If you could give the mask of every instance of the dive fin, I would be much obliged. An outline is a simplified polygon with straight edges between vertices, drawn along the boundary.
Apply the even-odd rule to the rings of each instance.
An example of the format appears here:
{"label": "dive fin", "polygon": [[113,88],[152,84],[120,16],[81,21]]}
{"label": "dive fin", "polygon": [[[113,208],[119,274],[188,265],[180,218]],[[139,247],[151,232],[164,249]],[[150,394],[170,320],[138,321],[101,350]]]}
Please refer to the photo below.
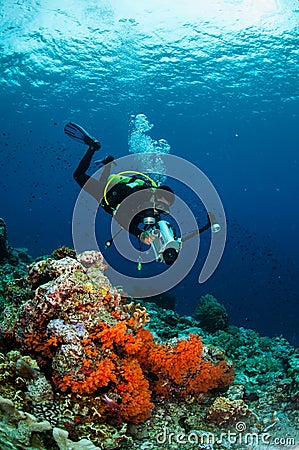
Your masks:
{"label": "dive fin", "polygon": [[65,134],[67,135],[78,142],[88,145],[93,148],[93,149],[98,150],[101,146],[100,142],[91,136],[90,135],[84,128],[79,125],[72,122],[70,122],[65,125],[64,130]]}

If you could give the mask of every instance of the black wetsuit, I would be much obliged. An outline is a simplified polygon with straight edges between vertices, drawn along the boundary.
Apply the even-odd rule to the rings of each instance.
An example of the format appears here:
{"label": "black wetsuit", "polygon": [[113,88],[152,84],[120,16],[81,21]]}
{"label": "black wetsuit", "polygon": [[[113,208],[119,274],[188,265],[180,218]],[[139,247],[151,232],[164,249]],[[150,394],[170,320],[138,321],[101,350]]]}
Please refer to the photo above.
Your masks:
{"label": "black wetsuit", "polygon": [[[83,157],[74,173],[74,178],[81,188],[82,188],[96,199],[106,212],[112,215],[122,227],[138,238],[142,232],[146,230],[146,226],[143,226],[143,221],[145,217],[154,217],[157,223],[161,218],[161,214],[169,213],[161,209],[153,208],[153,203],[152,199],[153,195],[152,186],[150,182],[145,180],[143,186],[133,184],[137,177],[131,177],[129,183],[121,182],[114,185],[108,190],[106,198],[108,203],[103,198],[105,189],[111,169],[111,163],[104,166],[103,172],[99,180],[95,179],[86,173],[89,167],[95,151],[93,148],[89,148]],[[136,197],[129,197],[133,194],[142,191],[142,196],[138,197],[136,203]]]}

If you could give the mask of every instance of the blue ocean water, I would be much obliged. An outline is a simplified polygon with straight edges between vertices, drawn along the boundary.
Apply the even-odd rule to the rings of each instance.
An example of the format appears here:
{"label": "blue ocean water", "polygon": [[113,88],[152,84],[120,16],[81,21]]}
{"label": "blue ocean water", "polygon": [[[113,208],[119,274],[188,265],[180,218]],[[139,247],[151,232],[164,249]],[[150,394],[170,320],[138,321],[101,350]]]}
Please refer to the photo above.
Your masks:
{"label": "blue ocean water", "polygon": [[[12,2],[3,0],[1,4],[0,105],[1,110],[0,149],[1,204],[0,215],[6,220],[11,246],[26,247],[33,256],[50,253],[61,244],[72,246],[72,214],[79,190],[71,176],[84,152],[84,147],[68,139],[62,130],[68,120],[80,123],[101,141],[103,153],[120,157],[129,153],[129,137],[132,115],[145,114],[154,126],[148,133],[154,140],[165,139],[171,147],[170,153],[188,159],[207,175],[217,190],[224,205],[228,227],[227,243],[221,263],[214,274],[206,283],[198,285],[197,278],[204,259],[201,254],[191,272],[172,292],[177,298],[179,313],[192,314],[200,296],[210,293],[227,307],[232,324],[253,328],[265,335],[282,335],[298,345],[298,276],[299,272],[298,149],[298,67],[298,2],[290,0],[249,1],[243,0],[184,1],[162,1],[104,0],[98,3],[84,0],[58,2],[54,0]],[[205,211],[189,189],[174,184],[177,194],[191,205],[200,225],[205,224]],[[100,242],[108,239],[109,217],[102,212],[97,225]],[[118,254],[112,249],[107,258],[117,265]],[[203,254],[209,245],[209,237],[202,235]],[[152,264],[144,270],[149,275],[157,269]]]}

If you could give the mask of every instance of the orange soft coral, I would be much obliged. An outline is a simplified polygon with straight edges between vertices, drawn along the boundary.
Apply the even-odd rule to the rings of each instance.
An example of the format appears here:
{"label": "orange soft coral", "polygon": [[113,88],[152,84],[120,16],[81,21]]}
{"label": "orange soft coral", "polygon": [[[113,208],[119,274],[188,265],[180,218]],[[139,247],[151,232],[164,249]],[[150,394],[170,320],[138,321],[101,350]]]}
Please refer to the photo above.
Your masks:
{"label": "orange soft coral", "polygon": [[[83,348],[88,358],[97,348],[97,353],[94,355],[95,359],[84,359],[80,372],[84,379],[83,381],[78,381],[75,376],[66,375],[60,378],[58,374],[53,379],[57,387],[62,391],[70,390],[74,393],[85,394],[89,395],[94,393],[99,389],[109,386],[109,395],[103,395],[103,400],[107,403],[106,413],[113,416],[117,415],[117,419],[121,421],[130,421],[134,423],[144,422],[150,415],[153,405],[150,400],[151,396],[149,385],[135,356],[140,349],[143,343],[141,338],[134,336],[132,332],[124,321],[109,327],[106,323],[99,323],[93,333],[89,335],[89,339],[82,339]],[[117,405],[114,401],[110,399],[111,395],[119,399],[119,404],[117,408],[110,405]],[[104,354],[107,356],[103,359]]]}
{"label": "orange soft coral", "polygon": [[150,333],[145,330],[141,330],[137,333],[141,339],[143,336],[144,345],[142,349],[138,354],[138,359],[144,371],[155,375],[155,381],[152,381],[151,387],[156,394],[167,397],[172,393],[183,397],[188,394],[196,394],[202,392],[207,392],[214,388],[227,386],[233,379],[234,372],[231,366],[225,361],[205,361],[203,357],[203,344],[201,338],[197,335],[190,334],[189,339],[180,341],[173,346],[169,345],[155,344]]}
{"label": "orange soft coral", "polygon": [[58,345],[58,339],[52,336],[48,338],[47,334],[37,335],[33,333],[27,333],[22,336],[22,341],[24,346],[26,350],[37,353],[43,357],[47,359],[52,358]]}
{"label": "orange soft coral", "polygon": [[112,351],[117,351],[117,353],[124,353],[128,355],[133,355],[138,352],[143,344],[142,339],[134,336],[128,325],[129,325],[129,321],[121,321],[110,327],[105,323],[99,323],[96,332],[89,336],[94,340],[101,344],[100,345],[102,350],[110,349]]}
{"label": "orange soft coral", "polygon": [[[194,395],[207,392],[214,388],[227,386],[233,380],[233,369],[228,363],[222,360],[207,360],[203,355],[204,346],[201,339],[198,335],[190,335],[188,339],[179,341],[175,345],[154,343],[153,337],[149,330],[140,328],[135,332],[131,329],[129,319],[110,325],[104,322],[99,322],[88,335],[80,340],[82,352],[80,369],[64,374],[58,373],[59,367],[54,373],[53,380],[57,388],[64,392],[68,390],[81,395],[91,395],[98,391],[104,394],[103,398],[106,403],[106,415],[117,416],[117,420],[138,423],[148,419],[153,405],[151,401],[151,393],[167,398],[172,395],[183,398],[187,395]],[[55,337],[45,335],[37,337],[29,334],[23,336],[23,341],[29,350],[39,353],[45,358],[51,358],[59,343]],[[109,404],[111,396],[118,401],[117,408],[110,408]]]}
{"label": "orange soft coral", "polygon": [[144,375],[138,361],[134,358],[123,361],[119,371],[118,380],[119,382],[115,388],[115,392],[119,394],[121,398],[121,408],[120,413],[122,420],[135,423],[144,422],[149,416],[154,405],[150,402],[151,394],[149,388],[149,384]]}
{"label": "orange soft coral", "polygon": [[97,367],[95,371],[92,371],[86,376],[84,381],[78,381],[74,380],[70,375],[66,375],[60,380],[55,382],[61,391],[66,391],[69,387],[72,392],[82,394],[92,394],[99,388],[107,386],[110,381],[117,381],[114,373],[115,369],[113,362],[109,359],[105,359],[101,361],[96,363]]}

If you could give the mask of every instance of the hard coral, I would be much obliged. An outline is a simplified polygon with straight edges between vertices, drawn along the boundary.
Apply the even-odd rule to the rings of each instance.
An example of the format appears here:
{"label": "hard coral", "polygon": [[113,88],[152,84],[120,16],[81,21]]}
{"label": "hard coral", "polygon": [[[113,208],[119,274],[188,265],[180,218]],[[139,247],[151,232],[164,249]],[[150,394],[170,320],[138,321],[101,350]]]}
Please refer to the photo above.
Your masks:
{"label": "hard coral", "polygon": [[70,257],[76,259],[77,256],[76,253],[75,249],[67,247],[68,246],[62,246],[53,251],[53,255],[56,260],[62,259],[66,257]]}
{"label": "hard coral", "polygon": [[77,271],[82,271],[82,266],[79,262],[74,259],[69,257],[66,257],[62,259],[57,261],[51,258],[48,258],[32,264],[29,267],[27,280],[29,284],[35,286],[43,284],[62,275],[70,275]]}
{"label": "hard coral", "polygon": [[132,302],[123,306],[124,311],[128,312],[131,318],[130,322],[133,329],[136,330],[141,327],[143,327],[150,321],[150,317],[145,307],[141,307],[140,303],[136,303],[132,301]]}
{"label": "hard coral", "polygon": [[1,442],[2,444],[8,441],[9,445],[5,445],[5,448],[31,448],[32,436],[33,433],[41,433],[52,428],[50,423],[46,420],[40,421],[34,416],[26,412],[17,409],[11,400],[0,396],[1,426]]}
{"label": "hard coral", "polygon": [[104,266],[103,261],[103,257],[101,253],[97,251],[93,250],[89,251],[86,251],[82,253],[77,256],[78,259],[85,268],[96,267],[101,269]]}
{"label": "hard coral", "polygon": [[247,417],[251,416],[252,412],[248,408],[248,407],[243,400],[231,400],[227,398],[223,397],[218,397],[213,403],[206,415],[206,419],[216,425],[220,427],[235,424],[239,421]]}

